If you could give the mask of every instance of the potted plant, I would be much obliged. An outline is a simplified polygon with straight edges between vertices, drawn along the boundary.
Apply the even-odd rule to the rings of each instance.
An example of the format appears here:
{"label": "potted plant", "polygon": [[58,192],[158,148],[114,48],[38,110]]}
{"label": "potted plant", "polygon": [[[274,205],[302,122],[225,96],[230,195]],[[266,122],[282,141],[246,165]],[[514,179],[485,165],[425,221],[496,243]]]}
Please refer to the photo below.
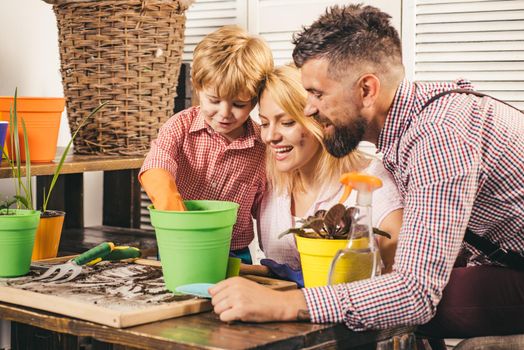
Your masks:
{"label": "potted plant", "polygon": [[[7,158],[13,172],[13,177],[15,181],[16,195],[11,199],[7,199],[0,204],[0,277],[13,277],[28,274],[30,265],[36,230],[40,220],[40,212],[32,209],[31,204],[31,177],[29,148],[27,146],[27,135],[24,121],[21,122],[24,139],[26,157],[27,161],[25,167],[26,176],[24,181],[21,175],[21,168],[20,146],[18,137],[11,138],[13,149],[15,154],[16,160],[12,161]],[[16,111],[16,96],[17,92],[15,90],[15,95],[14,104],[10,114],[11,135],[18,135],[19,126]],[[16,204],[16,208],[12,209],[9,208]]]}
{"label": "potted plant", "polygon": [[[301,227],[295,228],[291,228],[279,235],[279,238],[291,233],[295,235],[304,277],[304,283],[306,287],[314,287],[327,285],[330,267],[333,260],[338,251],[343,249],[347,246],[349,238],[348,237],[353,219],[354,207],[347,208],[342,204],[336,204],[328,210],[319,210],[313,215],[301,221]],[[355,240],[353,244],[367,246],[367,237],[363,237]],[[374,227],[372,233],[391,238],[389,234]],[[336,272],[340,275],[346,274],[342,265]]]}
{"label": "potted plant", "polygon": [[[92,117],[107,104],[107,102],[100,105],[91,112],[88,116],[83,118],[76,129],[72,134],[71,139],[66,146],[64,151],[56,167],[49,189],[44,191],[43,197],[44,199],[40,216],[41,220],[36,233],[36,237],[32,257],[33,260],[56,257],[60,240],[65,213],[64,211],[50,210],[47,207],[52,191],[55,185],[67,155],[73,142],[79,131],[91,117]],[[14,159],[10,159],[9,155],[5,155],[13,173],[13,176],[16,180],[16,195],[18,206],[33,210],[33,203],[31,183],[31,159],[30,150],[27,145],[28,141],[24,119],[21,120],[23,129],[22,134],[25,146],[25,157],[26,181],[22,183],[21,172],[21,150],[19,138],[14,136],[18,134],[18,129],[19,122],[17,110],[17,91],[15,91],[14,102],[11,112],[10,123],[13,127],[10,130],[10,134],[11,148],[14,152]]]}
{"label": "potted plant", "polygon": [[88,116],[83,118],[72,135],[61,156],[54,173],[48,191],[44,189],[42,206],[41,211],[41,221],[36,236],[35,245],[33,251],[32,260],[36,260],[56,257],[61,236],[62,229],[65,216],[65,212],[56,210],[51,210],[47,208],[48,203],[55,185],[59,176],[65,160],[74,141],[79,131],[85,124],[92,117],[108,103],[105,102],[93,110]]}

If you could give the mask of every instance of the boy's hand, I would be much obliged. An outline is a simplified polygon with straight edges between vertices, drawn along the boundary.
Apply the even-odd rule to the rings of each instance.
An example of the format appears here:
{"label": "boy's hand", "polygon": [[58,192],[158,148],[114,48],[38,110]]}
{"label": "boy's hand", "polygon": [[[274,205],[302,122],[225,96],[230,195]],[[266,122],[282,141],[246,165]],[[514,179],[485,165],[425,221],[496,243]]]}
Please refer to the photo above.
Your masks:
{"label": "boy's hand", "polygon": [[155,209],[160,210],[183,211],[187,210],[180,194],[178,191],[174,178],[168,171],[158,168],[154,168],[146,171],[139,176],[139,181],[154,205]]}
{"label": "boy's hand", "polygon": [[300,290],[287,291],[275,291],[259,284],[241,277],[233,277],[220,282],[208,290],[212,297],[212,303],[215,312],[219,315],[221,320],[227,322],[237,320],[249,322],[286,321],[307,320],[302,315],[308,313],[305,298],[303,294]]}

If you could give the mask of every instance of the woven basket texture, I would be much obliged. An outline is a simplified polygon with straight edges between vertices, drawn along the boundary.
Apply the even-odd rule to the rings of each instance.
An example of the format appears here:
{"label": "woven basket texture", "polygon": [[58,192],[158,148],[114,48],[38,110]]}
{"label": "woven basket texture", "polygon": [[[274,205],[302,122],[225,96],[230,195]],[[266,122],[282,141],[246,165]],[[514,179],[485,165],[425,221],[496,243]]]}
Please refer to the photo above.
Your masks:
{"label": "woven basket texture", "polygon": [[118,0],[92,1],[64,0],[55,2],[53,7],[58,23],[62,78],[70,129],[75,130],[83,118],[102,102],[110,101],[78,134],[74,142],[74,152],[79,154],[120,155],[142,155],[148,152],[151,139],[155,139],[159,128],[173,113],[174,100],[183,51],[185,24],[186,19],[184,13],[187,8],[177,0]]}

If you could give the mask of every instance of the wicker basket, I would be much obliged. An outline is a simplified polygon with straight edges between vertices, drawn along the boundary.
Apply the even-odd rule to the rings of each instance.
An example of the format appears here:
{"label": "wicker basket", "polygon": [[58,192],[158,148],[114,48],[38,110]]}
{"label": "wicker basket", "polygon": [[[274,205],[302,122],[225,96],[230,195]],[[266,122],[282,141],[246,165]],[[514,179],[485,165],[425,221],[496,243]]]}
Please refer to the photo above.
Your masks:
{"label": "wicker basket", "polygon": [[44,0],[52,4],[58,23],[62,78],[70,128],[75,129],[81,119],[102,102],[110,101],[109,105],[97,114],[79,133],[74,142],[75,154],[140,155],[147,153],[151,140],[155,138],[159,128],[172,114],[178,76],[182,58],[185,24],[185,11],[191,2],[179,0]]}

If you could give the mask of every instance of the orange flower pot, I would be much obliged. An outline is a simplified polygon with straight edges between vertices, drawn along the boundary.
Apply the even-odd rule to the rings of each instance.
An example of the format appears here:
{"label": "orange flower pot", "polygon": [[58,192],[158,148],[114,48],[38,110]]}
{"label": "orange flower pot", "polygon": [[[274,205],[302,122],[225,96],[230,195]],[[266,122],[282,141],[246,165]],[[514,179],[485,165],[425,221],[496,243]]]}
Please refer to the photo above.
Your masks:
{"label": "orange flower pot", "polygon": [[[65,99],[56,97],[17,97],[17,110],[19,119],[23,119],[26,125],[31,162],[38,163],[44,163],[53,161],[56,154],[57,142],[61,116],[65,106]],[[10,111],[13,105],[13,96],[0,96],[0,120],[9,121]],[[21,161],[25,161],[25,151],[22,126],[20,122],[19,127],[19,138],[21,150]],[[11,148],[11,142],[8,131],[6,142],[9,154],[13,155]]]}
{"label": "orange flower pot", "polygon": [[65,212],[59,211],[51,211],[49,210],[41,215],[40,222],[37,230],[31,259],[34,260],[53,258],[57,256],[58,249],[62,231],[63,224],[65,216]]}

